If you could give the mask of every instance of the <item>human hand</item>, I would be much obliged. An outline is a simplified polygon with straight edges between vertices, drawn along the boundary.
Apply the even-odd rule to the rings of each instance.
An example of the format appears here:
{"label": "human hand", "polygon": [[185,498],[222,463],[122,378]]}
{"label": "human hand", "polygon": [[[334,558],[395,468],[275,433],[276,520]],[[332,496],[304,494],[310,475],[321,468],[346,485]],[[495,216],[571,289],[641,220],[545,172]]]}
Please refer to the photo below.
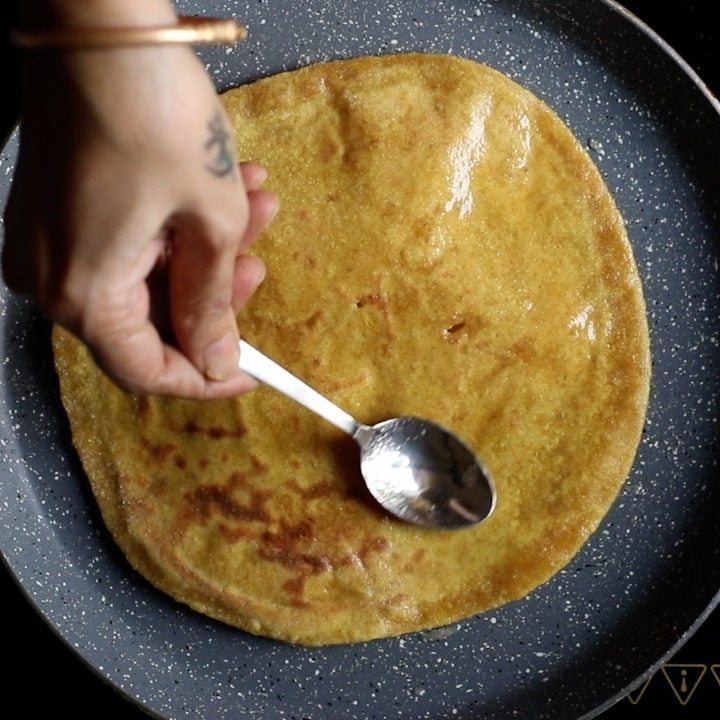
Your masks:
{"label": "human hand", "polygon": [[229,127],[212,83],[190,48],[154,47],[32,55],[28,58],[26,90],[17,167],[5,217],[4,274],[10,289],[32,296],[49,318],[70,329],[86,342],[100,366],[125,389],[135,392],[206,398],[229,396],[255,387],[255,381],[237,370],[237,311],[249,299],[264,276],[264,265],[245,250],[274,214],[278,202],[273,194],[260,189],[265,173],[257,164],[237,165]]}

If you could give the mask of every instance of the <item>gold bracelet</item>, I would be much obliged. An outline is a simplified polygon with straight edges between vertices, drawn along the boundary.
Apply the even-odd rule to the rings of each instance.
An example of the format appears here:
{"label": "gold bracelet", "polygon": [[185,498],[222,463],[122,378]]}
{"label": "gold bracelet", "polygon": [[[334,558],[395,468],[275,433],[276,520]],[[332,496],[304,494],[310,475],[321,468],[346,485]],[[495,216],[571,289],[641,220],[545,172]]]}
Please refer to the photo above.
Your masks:
{"label": "gold bracelet", "polygon": [[177,23],[171,25],[126,27],[66,27],[49,30],[16,30],[12,32],[12,40],[15,45],[29,49],[48,49],[105,48],[111,47],[166,44],[230,44],[244,40],[247,36],[247,30],[245,26],[233,19],[221,18],[208,18],[192,16],[179,16]]}

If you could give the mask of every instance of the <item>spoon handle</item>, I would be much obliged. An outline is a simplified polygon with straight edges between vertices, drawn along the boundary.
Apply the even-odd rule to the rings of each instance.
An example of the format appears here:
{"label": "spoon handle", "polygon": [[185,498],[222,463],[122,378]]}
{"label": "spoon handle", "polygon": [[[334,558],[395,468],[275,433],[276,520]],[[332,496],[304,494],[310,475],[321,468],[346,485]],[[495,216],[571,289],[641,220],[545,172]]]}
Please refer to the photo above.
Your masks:
{"label": "spoon handle", "polygon": [[354,437],[362,426],[350,415],[277,363],[243,340],[240,340],[240,351],[239,368],[261,382],[289,397],[326,420],[344,432]]}

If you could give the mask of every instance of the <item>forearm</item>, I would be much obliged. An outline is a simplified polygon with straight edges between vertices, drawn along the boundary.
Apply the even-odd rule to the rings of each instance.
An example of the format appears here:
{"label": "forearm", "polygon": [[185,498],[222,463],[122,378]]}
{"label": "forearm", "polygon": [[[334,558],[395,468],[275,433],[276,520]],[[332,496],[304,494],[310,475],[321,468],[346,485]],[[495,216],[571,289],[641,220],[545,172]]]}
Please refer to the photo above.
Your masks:
{"label": "forearm", "polygon": [[19,4],[21,23],[27,27],[78,26],[112,26],[172,23],[177,17],[171,0],[20,0]]}

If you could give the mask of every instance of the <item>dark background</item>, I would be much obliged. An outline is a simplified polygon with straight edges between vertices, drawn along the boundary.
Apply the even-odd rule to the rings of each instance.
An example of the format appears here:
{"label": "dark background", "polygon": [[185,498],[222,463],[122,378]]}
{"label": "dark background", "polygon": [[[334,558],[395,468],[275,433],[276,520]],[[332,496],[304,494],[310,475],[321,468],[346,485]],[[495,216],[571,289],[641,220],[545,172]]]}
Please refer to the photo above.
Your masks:
{"label": "dark background", "polygon": [[[93,674],[53,633],[36,614],[4,567],[0,565],[0,596],[3,610],[0,618],[0,691],[3,697],[0,714],[12,720],[31,720],[60,717],[78,720],[110,716],[119,720],[146,720],[148,716],[129,703]],[[720,612],[718,608],[667,664],[643,686],[601,715],[602,720],[655,720],[661,713],[664,720],[713,720],[720,717]],[[720,93],[720,73],[715,50],[718,39],[718,24],[715,16],[720,0],[625,0],[622,4],[641,19],[675,49],[700,76],[715,94]],[[14,23],[14,3],[0,0],[0,61],[4,102],[0,110],[0,142],[4,139],[16,121],[19,98],[19,55],[6,43],[7,31]]]}

